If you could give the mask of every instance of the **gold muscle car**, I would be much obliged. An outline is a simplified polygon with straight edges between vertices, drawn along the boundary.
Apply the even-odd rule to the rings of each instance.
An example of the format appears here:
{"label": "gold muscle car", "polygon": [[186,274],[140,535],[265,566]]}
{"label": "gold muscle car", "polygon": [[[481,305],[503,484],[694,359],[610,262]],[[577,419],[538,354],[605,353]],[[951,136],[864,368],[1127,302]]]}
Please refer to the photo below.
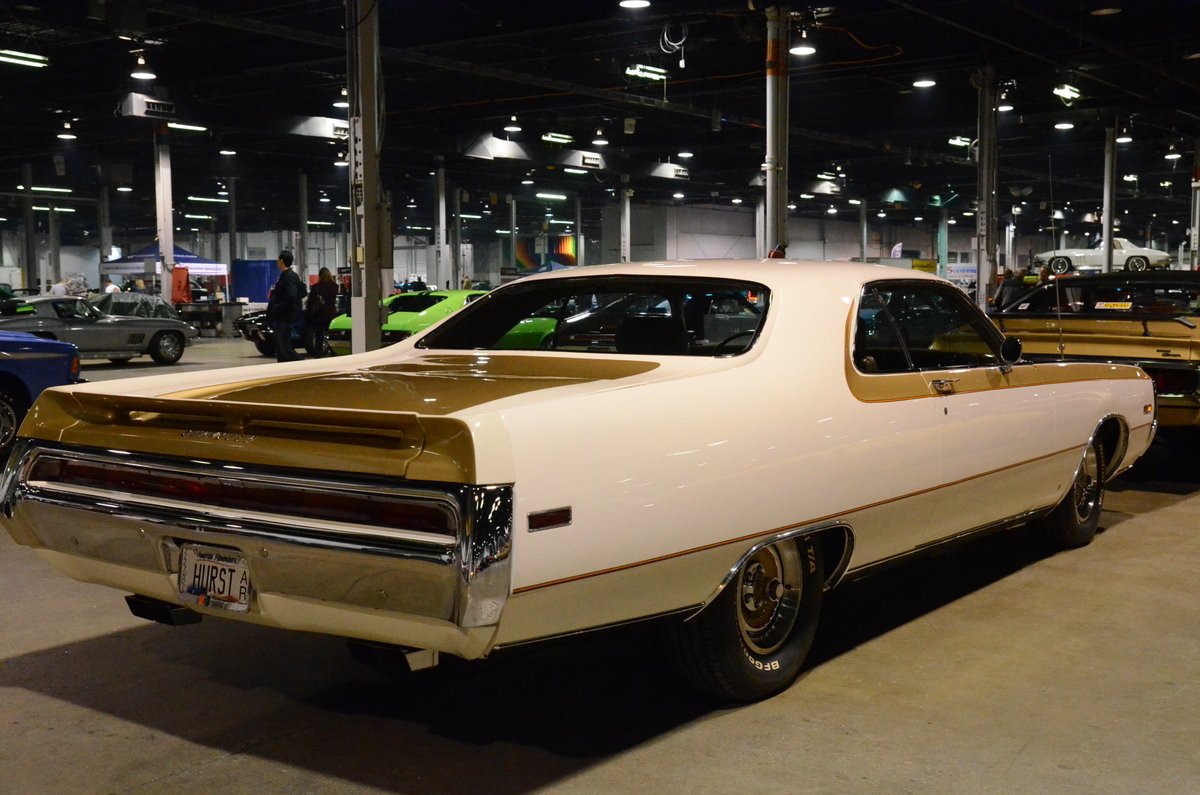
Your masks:
{"label": "gold muscle car", "polygon": [[1130,272],[1060,278],[1040,286],[992,317],[1006,333],[1021,340],[1025,357],[1038,361],[1077,360],[1134,364],[1150,374],[1156,389],[1159,426],[1195,426],[1200,424],[1200,273],[1172,271],[1136,273]]}

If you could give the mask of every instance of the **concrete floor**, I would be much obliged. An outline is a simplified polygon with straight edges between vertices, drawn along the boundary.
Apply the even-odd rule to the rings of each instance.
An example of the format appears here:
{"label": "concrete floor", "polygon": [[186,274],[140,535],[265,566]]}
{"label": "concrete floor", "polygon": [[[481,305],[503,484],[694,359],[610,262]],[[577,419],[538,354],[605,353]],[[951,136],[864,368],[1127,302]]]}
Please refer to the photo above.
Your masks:
{"label": "concrete floor", "polygon": [[[1200,477],[1188,454],[1197,438],[1160,439],[1149,456],[1110,490],[1100,534],[1088,548],[1045,558],[1022,531],[988,538],[840,589],[829,596],[809,671],[792,689],[767,702],[738,709],[716,709],[678,686],[649,626],[471,663],[452,662],[396,682],[352,663],[341,640],[212,620],[177,629],[144,622],[129,616],[120,592],[68,581],[0,532],[0,793],[265,793],[787,792],[792,793],[1194,793],[1200,790]],[[240,341],[201,340],[177,368],[265,362]],[[92,380],[165,370],[147,363],[128,366],[84,365]]]}

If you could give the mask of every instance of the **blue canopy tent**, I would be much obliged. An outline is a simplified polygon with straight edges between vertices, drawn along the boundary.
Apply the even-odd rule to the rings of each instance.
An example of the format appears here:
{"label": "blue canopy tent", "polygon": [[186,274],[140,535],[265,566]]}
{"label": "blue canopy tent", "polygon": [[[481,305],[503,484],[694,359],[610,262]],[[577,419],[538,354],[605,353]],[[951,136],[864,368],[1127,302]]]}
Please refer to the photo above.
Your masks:
{"label": "blue canopy tent", "polygon": [[[156,241],[151,245],[120,258],[100,263],[100,271],[102,275],[135,275],[150,272],[146,265],[148,261],[153,263],[153,271],[161,274],[161,259],[159,245]],[[178,246],[173,246],[175,265],[187,268],[190,277],[201,276],[227,276],[229,266],[202,257]]]}

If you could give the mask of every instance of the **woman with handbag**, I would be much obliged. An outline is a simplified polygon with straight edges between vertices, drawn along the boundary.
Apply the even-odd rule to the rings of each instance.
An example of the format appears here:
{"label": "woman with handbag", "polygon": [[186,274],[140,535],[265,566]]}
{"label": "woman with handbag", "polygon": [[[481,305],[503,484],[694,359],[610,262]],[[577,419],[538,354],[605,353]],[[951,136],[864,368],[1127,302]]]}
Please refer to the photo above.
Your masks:
{"label": "woman with handbag", "polygon": [[323,266],[319,271],[318,281],[309,290],[304,309],[305,321],[305,346],[311,357],[319,358],[327,354],[326,341],[329,324],[337,314],[336,306],[338,287],[329,268]]}

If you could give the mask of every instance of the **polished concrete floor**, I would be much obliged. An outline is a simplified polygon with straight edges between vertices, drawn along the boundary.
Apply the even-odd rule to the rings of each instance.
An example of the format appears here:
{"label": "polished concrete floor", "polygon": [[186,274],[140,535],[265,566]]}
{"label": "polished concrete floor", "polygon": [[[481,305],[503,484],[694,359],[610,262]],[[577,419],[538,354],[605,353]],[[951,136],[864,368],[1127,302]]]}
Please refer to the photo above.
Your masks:
{"label": "polished concrete floor", "polygon": [[[1200,790],[1200,476],[1193,462],[1196,437],[1162,438],[1148,457],[1110,490],[1100,534],[1088,548],[1044,558],[1023,532],[991,536],[831,593],[809,670],[789,691],[764,703],[736,709],[714,707],[678,686],[651,626],[438,669],[394,681],[353,663],[340,640],[212,620],[173,629],[129,616],[120,592],[66,580],[0,532],[0,793],[483,793],[756,792],[801,793],[1194,793]],[[175,369],[262,363],[247,342],[202,339]],[[85,365],[92,380],[166,371],[147,362],[123,367]]]}

